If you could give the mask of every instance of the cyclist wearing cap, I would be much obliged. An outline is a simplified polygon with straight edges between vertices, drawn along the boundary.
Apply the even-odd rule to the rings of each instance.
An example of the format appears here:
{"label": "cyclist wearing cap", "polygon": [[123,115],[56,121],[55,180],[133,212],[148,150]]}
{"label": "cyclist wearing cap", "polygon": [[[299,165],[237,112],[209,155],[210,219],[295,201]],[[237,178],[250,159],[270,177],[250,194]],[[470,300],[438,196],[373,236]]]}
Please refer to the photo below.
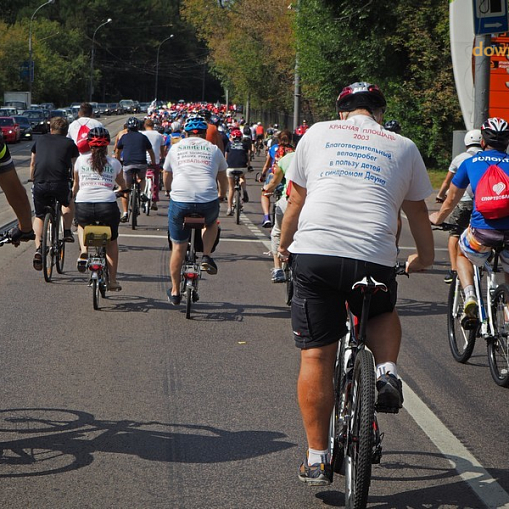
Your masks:
{"label": "cyclist wearing cap", "polygon": [[425,199],[432,191],[425,165],[415,144],[407,138],[384,130],[381,125],[386,102],[377,85],[361,82],[345,87],[336,101],[340,120],[315,123],[301,139],[285,178],[293,183],[283,220],[279,252],[286,258],[292,252],[292,267],[294,278],[294,294],[292,302],[292,326],[297,347],[301,348],[301,364],[298,382],[298,398],[308,442],[308,454],[299,470],[299,480],[316,485],[329,485],[332,478],[330,459],[327,454],[329,421],[333,406],[333,377],[338,341],[347,331],[345,299],[354,315],[360,316],[362,296],[359,290],[352,290],[352,285],[368,274],[388,287],[388,292],[379,292],[373,295],[367,327],[367,344],[375,356],[377,376],[377,411],[397,413],[403,402],[401,382],[397,377],[396,365],[401,341],[401,326],[395,307],[398,289],[395,279],[397,216],[401,206],[406,213],[418,252],[407,257],[408,272],[420,271],[432,264],[434,256],[433,240]]}
{"label": "cyclist wearing cap", "polygon": [[108,291],[120,291],[121,287],[116,280],[119,252],[117,243],[120,214],[113,188],[117,183],[122,190],[126,187],[120,162],[116,159],[107,155],[107,148],[110,142],[110,135],[107,129],[99,127],[90,130],[88,134],[88,140],[91,152],[80,155],[75,163],[73,193],[75,197],[75,216],[78,223],[78,237],[80,245],[80,255],[77,262],[77,267],[80,272],[86,272],[87,252],[83,238],[83,228],[87,225],[99,222],[111,227],[111,240],[107,243],[106,250],[109,273]]}
{"label": "cyclist wearing cap", "polygon": [[179,305],[181,300],[180,289],[181,269],[185,256],[191,232],[183,227],[184,216],[193,213],[203,215],[205,219],[205,226],[202,232],[203,238],[203,254],[201,266],[208,274],[217,274],[217,266],[210,255],[218,232],[217,220],[219,213],[219,204],[216,180],[226,189],[227,183],[226,175],[227,163],[220,149],[206,140],[207,125],[203,118],[198,117],[189,119],[184,127],[187,137],[174,145],[168,153],[163,166],[163,176],[165,189],[170,190],[170,203],[168,211],[169,230],[172,252],[169,264],[172,288],[166,292],[172,305]]}
{"label": "cyclist wearing cap", "polygon": [[[251,145],[251,140],[244,141],[242,133],[239,129],[233,129],[230,134],[230,139],[226,146],[225,153],[228,166],[226,175],[227,174],[229,186],[227,216],[233,215],[233,201],[235,182],[235,177],[231,174],[235,170],[243,171],[239,181],[243,191],[243,202],[247,203],[249,201],[244,174],[249,164],[249,156]],[[241,204],[236,205],[241,207]]]}
{"label": "cyclist wearing cap", "polygon": [[[473,208],[472,190],[469,185],[465,192],[449,218],[449,222],[462,228],[461,232],[453,231],[449,231],[448,249],[451,267],[443,281],[449,285],[452,281],[457,270],[456,261],[458,254],[458,245],[460,233],[468,227]],[[464,140],[466,151],[456,156],[451,162],[446,176],[436,197],[436,203],[443,203],[452,180],[462,162],[482,151],[481,143],[482,137],[480,129],[474,129],[466,133]]]}
{"label": "cyclist wearing cap", "polygon": [[[474,199],[474,204],[469,226],[463,233],[459,240],[460,251],[456,260],[458,275],[465,294],[464,315],[462,319],[463,328],[470,329],[477,327],[477,300],[475,294],[473,278],[473,265],[482,266],[489,257],[493,248],[501,245],[509,240],[509,217],[503,217],[496,219],[487,219],[478,211]],[[452,179],[447,196],[439,211],[430,215],[430,222],[439,225],[449,216],[461,199],[470,183],[474,198],[481,177],[491,165],[497,165],[505,173],[509,175],[509,157],[506,151],[509,144],[509,124],[503,119],[494,117],[487,120],[481,127],[481,146],[484,150],[465,160],[460,166]],[[500,259],[506,282],[509,282],[509,249],[504,249],[500,254]]]}
{"label": "cyclist wearing cap", "polygon": [[[147,168],[147,152],[152,165],[155,165],[156,157],[150,140],[145,136],[139,132],[140,122],[136,117],[130,117],[127,122],[127,127],[128,131],[118,140],[115,153],[117,159],[120,161],[122,156],[124,176],[128,189],[132,186],[134,173],[136,170],[140,185],[140,189],[143,191],[145,187],[145,179]],[[123,211],[121,218],[121,222],[127,222],[128,218],[128,198],[123,195],[121,199]],[[142,195],[142,199],[147,198]]]}

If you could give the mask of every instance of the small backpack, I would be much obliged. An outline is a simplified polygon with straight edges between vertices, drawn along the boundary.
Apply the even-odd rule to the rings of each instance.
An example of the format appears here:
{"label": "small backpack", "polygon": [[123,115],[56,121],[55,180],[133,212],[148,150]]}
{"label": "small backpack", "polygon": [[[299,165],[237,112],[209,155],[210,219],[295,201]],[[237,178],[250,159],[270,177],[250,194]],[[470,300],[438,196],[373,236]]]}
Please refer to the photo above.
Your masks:
{"label": "small backpack", "polygon": [[491,164],[479,180],[475,193],[475,206],[477,211],[481,213],[484,218],[489,220],[505,218],[509,216],[509,176],[496,164]]}
{"label": "small backpack", "polygon": [[86,123],[81,125],[79,130],[77,136],[76,144],[79,152],[81,153],[85,153],[90,151],[88,140],[88,134],[91,129],[87,126],[88,120]]}

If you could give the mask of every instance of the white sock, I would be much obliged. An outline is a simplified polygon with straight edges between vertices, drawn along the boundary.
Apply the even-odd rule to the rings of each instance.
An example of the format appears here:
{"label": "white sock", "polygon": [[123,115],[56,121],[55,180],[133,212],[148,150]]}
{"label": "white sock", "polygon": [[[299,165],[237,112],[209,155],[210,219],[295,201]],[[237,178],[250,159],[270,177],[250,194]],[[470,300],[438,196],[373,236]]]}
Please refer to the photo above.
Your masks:
{"label": "white sock", "polygon": [[464,289],[465,297],[467,298],[471,296],[474,296],[475,298],[475,290],[474,285],[469,285]]}
{"label": "white sock", "polygon": [[309,452],[308,457],[308,465],[311,465],[323,463],[328,463],[328,450],[316,450],[309,448],[308,451]]}
{"label": "white sock", "polygon": [[389,374],[389,373],[397,377],[397,367],[395,363],[391,362],[384,362],[386,363],[377,364],[376,369],[377,378],[378,378],[384,374]]}

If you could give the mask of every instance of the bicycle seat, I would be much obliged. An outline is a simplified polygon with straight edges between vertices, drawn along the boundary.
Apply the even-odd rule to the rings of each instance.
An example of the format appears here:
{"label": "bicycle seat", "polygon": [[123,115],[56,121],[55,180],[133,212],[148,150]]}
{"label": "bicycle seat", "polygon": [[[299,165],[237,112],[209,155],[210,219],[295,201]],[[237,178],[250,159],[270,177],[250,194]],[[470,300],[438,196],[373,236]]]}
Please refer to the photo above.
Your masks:
{"label": "bicycle seat", "polygon": [[205,217],[198,214],[189,214],[191,215],[184,216],[184,219],[183,224],[184,228],[189,228],[202,229],[205,225]]}
{"label": "bicycle seat", "polygon": [[362,280],[355,283],[352,287],[353,290],[360,288],[364,289],[371,288],[375,292],[379,290],[386,292],[388,291],[387,286],[383,283],[378,282],[369,276],[365,276]]}
{"label": "bicycle seat", "polygon": [[245,173],[241,170],[236,170],[238,169],[231,171],[231,175],[236,176],[240,176],[244,174]]}
{"label": "bicycle seat", "polygon": [[109,226],[99,225],[87,225],[84,229],[84,237],[86,246],[106,246],[107,241],[111,240],[111,229]]}

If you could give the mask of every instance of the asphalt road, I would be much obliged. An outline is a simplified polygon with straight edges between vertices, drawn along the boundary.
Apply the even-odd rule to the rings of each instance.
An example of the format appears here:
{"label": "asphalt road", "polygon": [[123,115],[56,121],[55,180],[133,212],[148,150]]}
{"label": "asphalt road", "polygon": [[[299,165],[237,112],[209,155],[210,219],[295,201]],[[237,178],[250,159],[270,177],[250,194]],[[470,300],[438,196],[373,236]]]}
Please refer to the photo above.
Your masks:
{"label": "asphalt road", "polygon": [[[344,481],[339,475],[329,488],[310,488],[299,483],[296,473],[305,451],[305,441],[295,393],[299,356],[293,344],[288,308],[284,303],[284,287],[270,282],[269,231],[260,227],[259,187],[252,173],[247,176],[251,200],[246,206],[239,226],[221,210],[222,238],[215,257],[219,268],[218,276],[205,275],[200,283],[200,301],[194,305],[191,320],[185,320],[184,309],[171,307],[164,294],[169,285],[166,227],[167,199],[163,196],[158,213],[140,217],[140,227],[134,232],[126,225],[121,225],[119,278],[124,290],[105,299],[99,312],[92,309],[92,295],[84,276],[76,271],[77,244],[68,246],[65,273],[49,284],[32,267],[33,245],[1,247],[0,299],[2,303],[0,357],[0,506],[7,508],[284,508],[343,507]],[[447,267],[446,234],[437,231],[435,268],[425,273],[399,278],[399,309],[405,334],[398,368],[405,385],[405,409],[396,416],[380,416],[384,451],[381,465],[374,466],[369,508],[456,508],[509,507],[508,390],[497,387],[489,374],[485,345],[479,342],[469,363],[457,364],[449,352],[445,317],[447,289],[442,280]],[[30,142],[11,147],[22,180],[27,181]],[[0,194],[0,225],[14,218]],[[402,255],[408,254],[412,245],[406,221],[402,239]],[[114,134],[124,119],[105,119]],[[255,171],[261,167],[262,159],[255,161]]]}

